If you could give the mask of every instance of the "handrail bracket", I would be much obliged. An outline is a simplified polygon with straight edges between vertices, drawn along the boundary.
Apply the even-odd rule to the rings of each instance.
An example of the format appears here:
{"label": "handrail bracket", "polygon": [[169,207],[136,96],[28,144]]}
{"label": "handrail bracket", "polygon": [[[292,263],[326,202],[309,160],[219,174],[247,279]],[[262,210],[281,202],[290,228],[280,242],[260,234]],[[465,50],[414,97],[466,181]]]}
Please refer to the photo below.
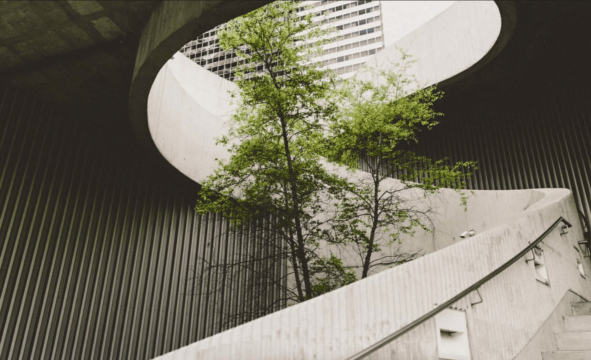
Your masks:
{"label": "handrail bracket", "polygon": [[478,288],[474,291],[477,293],[480,300],[476,302],[472,303],[471,301],[471,306],[473,306],[479,304],[483,302],[483,299],[481,293],[479,291],[480,288]]}

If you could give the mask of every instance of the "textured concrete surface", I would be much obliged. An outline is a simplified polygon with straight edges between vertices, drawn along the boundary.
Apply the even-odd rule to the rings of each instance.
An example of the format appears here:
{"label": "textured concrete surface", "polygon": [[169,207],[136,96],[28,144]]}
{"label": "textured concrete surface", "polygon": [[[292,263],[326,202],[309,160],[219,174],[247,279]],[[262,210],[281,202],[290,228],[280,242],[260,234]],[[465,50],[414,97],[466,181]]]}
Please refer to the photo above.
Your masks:
{"label": "textured concrete surface", "polygon": [[580,315],[576,316],[566,316],[564,319],[565,325],[565,329],[569,331],[591,331],[591,315]]}
{"label": "textured concrete surface", "polygon": [[165,2],[152,15],[145,27],[138,48],[129,100],[129,108],[132,122],[136,135],[148,151],[155,155],[159,156],[150,135],[147,119],[147,104],[149,92],[156,77],[162,67],[171,56],[187,42],[194,39],[200,34],[216,26],[255,9],[270,2],[270,0],[254,1],[185,1]]}
{"label": "textured concrete surface", "polygon": [[[577,219],[576,207],[569,191],[558,190],[540,190],[545,196],[514,216],[513,221],[482,232],[473,237],[401,266],[388,270],[325,295],[267,316],[196,343],[163,356],[158,359],[343,359],[364,348],[420,316],[492,271],[525,247],[542,232],[560,215],[568,219]],[[555,229],[542,244],[550,276],[550,287],[535,280],[535,271],[531,262],[519,261],[479,289],[483,303],[471,305],[481,299],[473,294],[455,304],[454,309],[466,311],[473,359],[490,359],[513,360],[536,334],[568,293],[572,291],[587,299],[591,298],[591,283],[579,276],[572,247],[583,233],[577,222],[573,221],[575,225],[567,235],[560,235],[559,229]],[[402,359],[437,359],[434,322],[430,321],[375,354],[374,359],[390,359],[394,355]]]}
{"label": "textured concrete surface", "polygon": [[[564,329],[554,329],[554,341],[550,341],[546,343],[538,344],[537,348],[544,349],[550,348],[557,351],[542,351],[542,360],[574,360],[591,359],[591,311],[588,311],[581,315],[563,316],[564,322]],[[580,312],[581,310],[580,304],[591,304],[588,302],[573,301],[571,307],[573,311],[576,306]],[[540,359],[536,355],[529,357],[522,357],[518,358],[530,360]],[[530,343],[527,348],[533,348]]]}
{"label": "textured concrete surface", "polygon": [[[0,6],[0,80],[5,81],[19,88],[25,88],[46,100],[59,103],[78,102],[92,103],[93,99],[103,96],[112,97],[108,92],[127,95],[129,90],[129,82],[121,80],[130,79],[138,38],[153,10],[159,5],[161,1],[1,1]],[[127,88],[118,90],[118,83]]]}
{"label": "textured concrete surface", "polygon": [[543,352],[550,352],[556,350],[556,340],[554,334],[558,332],[563,332],[566,328],[564,318],[572,315],[572,311],[571,304],[577,302],[583,301],[584,299],[572,292],[567,292],[564,297],[556,307],[552,313],[528,343],[515,358],[514,360],[539,360],[546,359],[546,357],[543,358]]}
{"label": "textured concrete surface", "polygon": [[[224,124],[231,112],[230,97],[226,92],[237,88],[232,83],[212,74],[177,53],[157,74],[147,99],[147,117],[143,115],[146,108],[143,101],[145,82],[151,79],[153,66],[149,66],[150,61],[157,62],[150,57],[154,47],[165,39],[170,42],[166,32],[150,34],[148,26],[140,46],[131,96],[131,113],[138,136],[148,144],[155,144],[159,151],[172,165],[197,182],[201,181],[215,169],[215,158],[221,159],[227,157],[225,150],[215,146],[214,139],[225,133]],[[496,43],[500,33],[512,32],[511,21],[501,22],[500,13],[495,2],[458,2],[441,14],[377,55],[374,60],[369,60],[368,64],[376,63],[388,67],[398,61],[398,47],[413,55],[416,62],[409,72],[417,77],[420,84],[425,85],[443,81],[468,69],[488,54]],[[196,17],[207,9],[186,9],[189,13],[193,11]],[[145,127],[146,117],[149,131]],[[151,135],[149,141],[144,138]],[[145,66],[150,70],[142,70]]]}
{"label": "textured concrete surface", "polygon": [[591,313],[591,302],[583,302],[579,303],[573,304],[573,315],[590,315]]}
{"label": "textured concrete surface", "polygon": [[558,350],[574,351],[579,350],[587,350],[591,351],[591,331],[569,331],[555,334],[556,338],[557,346]]}
{"label": "textured concrete surface", "polygon": [[591,359],[591,351],[558,351],[556,352],[545,352],[543,355],[543,360],[587,360]]}
{"label": "textured concrete surface", "polygon": [[511,3],[495,3],[491,1],[482,2],[457,2],[430,21],[423,25],[385,49],[366,63],[370,66],[384,67],[401,61],[399,49],[403,50],[416,61],[411,67],[409,72],[417,78],[418,83],[424,86],[435,84],[442,84],[462,79],[486,64],[490,61],[499,53],[509,40],[514,30],[515,20],[511,15],[514,11]]}

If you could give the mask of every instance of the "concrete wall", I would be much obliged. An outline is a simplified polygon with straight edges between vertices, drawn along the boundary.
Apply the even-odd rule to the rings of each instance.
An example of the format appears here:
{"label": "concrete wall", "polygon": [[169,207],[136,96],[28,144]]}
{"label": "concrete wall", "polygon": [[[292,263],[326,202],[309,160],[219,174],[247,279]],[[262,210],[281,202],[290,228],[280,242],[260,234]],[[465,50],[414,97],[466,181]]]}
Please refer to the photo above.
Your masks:
{"label": "concrete wall", "polygon": [[[161,358],[190,359],[258,358],[265,359],[344,358],[367,346],[431,309],[434,303],[441,303],[499,266],[531,241],[560,215],[577,225],[567,236],[560,236],[556,229],[543,244],[551,278],[551,287],[535,281],[533,264],[520,261],[480,289],[483,304],[469,305],[476,300],[472,294],[454,307],[467,312],[473,359],[512,359],[522,350],[568,291],[574,291],[589,300],[591,284],[578,275],[573,248],[582,237],[575,204],[568,190],[537,190],[509,192],[478,192],[469,202],[469,211],[465,212],[453,203],[459,200],[456,193],[445,192],[439,200],[438,232],[432,235],[419,237],[429,251],[439,250],[413,262],[381,273],[326,295],[257,320],[187,347]],[[210,137],[223,134],[223,121],[231,111],[226,95],[211,91],[232,89],[231,85],[199,68],[186,59],[175,56],[158,74],[148,101],[149,126],[154,143],[169,162],[195,181],[200,181],[215,168],[215,159],[228,157],[224,150],[213,145]],[[402,39],[399,45],[420,61],[412,68],[422,85],[445,81],[449,83],[459,75],[468,74],[484,64],[505,45],[514,23],[498,16],[508,9],[490,3],[459,2],[417,31]],[[437,359],[434,323],[430,321],[378,353],[374,358],[389,358],[394,354],[401,358]],[[374,60],[378,63],[396,58],[396,50],[386,49]],[[458,243],[458,233],[473,228],[478,234],[474,237]],[[445,32],[449,27],[453,30],[449,37]]]}
{"label": "concrete wall", "polygon": [[[147,122],[153,142],[164,157],[175,167],[195,181],[200,182],[215,169],[215,158],[226,159],[228,154],[223,148],[215,146],[213,139],[224,134],[224,123],[231,112],[230,97],[226,91],[236,89],[234,84],[211,73],[193,63],[181,54],[177,54],[161,68],[151,87],[147,103]],[[397,61],[400,54],[395,46],[399,47],[415,57],[417,63],[409,70],[423,86],[440,82],[465,72],[487,57],[498,42],[501,26],[499,8],[492,2],[458,2],[441,14],[391,46],[385,49],[367,64],[387,64]],[[511,24],[504,24],[504,35],[507,31]]]}
{"label": "concrete wall", "polygon": [[501,19],[501,10],[506,11],[503,7],[508,5],[489,1],[458,1],[440,14],[370,59],[365,65],[382,68],[387,67],[392,63],[400,62],[400,49],[411,55],[416,62],[410,69],[409,73],[415,76],[419,84],[426,86],[436,84],[449,83],[452,77],[455,82],[483,66],[494,57],[511,33],[514,25],[506,16]]}
{"label": "concrete wall", "polygon": [[542,351],[553,351],[557,350],[557,346],[555,337],[555,333],[561,332],[565,331],[564,317],[573,315],[572,312],[571,304],[586,301],[578,295],[572,292],[567,292],[564,297],[538,331],[529,342],[515,358],[515,360],[542,360]]}
{"label": "concrete wall", "polygon": [[129,108],[132,124],[137,137],[148,151],[158,157],[158,152],[154,145],[149,132],[147,120],[147,109],[148,95],[156,77],[162,67],[171,56],[185,44],[199,35],[214,27],[262,6],[270,2],[270,0],[244,1],[213,0],[211,1],[163,1],[150,18],[143,31],[138,49],[129,99]]}
{"label": "concrete wall", "polygon": [[[236,90],[236,85],[200,67],[178,52],[161,70],[151,90],[148,105],[148,115],[150,131],[155,144],[164,157],[187,176],[197,182],[202,181],[217,168],[217,159],[228,159],[229,154],[224,147],[215,144],[215,139],[224,135],[232,109],[230,91]],[[443,190],[440,194],[425,200],[421,194],[414,193],[412,200],[425,209],[428,205],[434,209],[432,232],[428,233],[419,230],[414,237],[404,237],[402,246],[394,246],[389,250],[393,252],[403,250],[412,251],[421,250],[427,253],[437,250],[461,240],[459,234],[467,230],[473,229],[478,233],[506,222],[541,197],[541,193],[536,191],[488,192],[477,192],[468,200],[468,212],[461,205],[460,195],[450,190]],[[389,180],[384,187],[396,187],[400,184],[395,180]],[[363,176],[363,174],[352,174],[351,176]]]}
{"label": "concrete wall", "polygon": [[[342,359],[368,346],[443,302],[489,273],[524,248],[557,218],[563,216],[576,225],[567,235],[561,236],[557,227],[543,243],[550,279],[550,286],[537,282],[532,262],[519,261],[480,289],[483,303],[471,306],[480,299],[473,293],[454,307],[466,311],[473,359],[513,359],[536,333],[568,291],[572,291],[587,299],[591,299],[591,282],[582,278],[578,272],[574,248],[582,235],[574,202],[568,190],[540,190],[544,197],[516,215],[513,221],[493,228],[407,264],[382,272],[364,280],[209,338],[162,357],[159,359],[306,359],[310,358]],[[388,359],[394,354],[400,358],[437,359],[434,322],[430,321],[378,352],[372,359]]]}
{"label": "concrete wall", "polygon": [[[232,111],[230,92],[237,89],[235,84],[213,74],[198,66],[178,52],[160,70],[150,91],[147,109],[148,126],[154,143],[164,158],[188,177],[199,183],[215,170],[217,163],[216,159],[227,159],[230,155],[223,147],[215,144],[215,139],[225,134],[228,120]],[[399,41],[397,45],[414,55],[418,61],[411,70],[423,85],[434,80],[441,81],[465,70],[488,56],[492,48],[496,46],[501,28],[499,10],[493,1],[477,3],[457,3],[440,15]],[[440,196],[430,198],[428,203],[435,209],[433,233],[418,232],[414,238],[405,237],[402,246],[391,247],[392,252],[403,250],[411,251],[422,250],[428,253],[454,243],[463,231],[473,229],[478,232],[505,222],[528,205],[536,192],[510,193],[478,193],[470,199],[468,213],[460,205],[459,195],[444,190]],[[374,61],[381,63],[395,62],[400,53],[392,46],[380,53]],[[490,211],[490,201],[501,204]],[[421,195],[415,194],[414,198],[426,204]],[[393,179],[390,186],[395,187],[400,185]],[[470,36],[459,36],[466,33]],[[345,251],[344,258],[348,258]]]}

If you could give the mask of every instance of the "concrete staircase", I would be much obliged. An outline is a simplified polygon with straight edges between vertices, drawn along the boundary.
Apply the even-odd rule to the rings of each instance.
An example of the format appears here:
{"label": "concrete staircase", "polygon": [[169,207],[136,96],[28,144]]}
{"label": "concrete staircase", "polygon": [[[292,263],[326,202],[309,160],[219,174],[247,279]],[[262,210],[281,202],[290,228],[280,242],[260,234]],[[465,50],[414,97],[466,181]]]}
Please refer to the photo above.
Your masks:
{"label": "concrete staircase", "polygon": [[564,317],[565,325],[565,332],[555,333],[555,337],[557,346],[557,351],[545,352],[542,353],[543,360],[591,360],[591,302],[580,303],[572,304],[572,310],[573,316]]}

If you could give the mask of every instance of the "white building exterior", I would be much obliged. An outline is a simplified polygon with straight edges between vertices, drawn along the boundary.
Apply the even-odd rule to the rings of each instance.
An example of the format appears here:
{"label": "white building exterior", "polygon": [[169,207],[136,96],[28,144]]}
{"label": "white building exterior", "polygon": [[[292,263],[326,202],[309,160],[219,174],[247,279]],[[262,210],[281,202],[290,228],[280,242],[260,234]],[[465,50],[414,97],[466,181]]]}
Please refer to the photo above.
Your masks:
{"label": "white building exterior", "polygon": [[[314,20],[319,21],[325,20],[337,29],[336,35],[341,39],[323,46],[324,52],[323,56],[311,59],[315,61],[322,62],[325,67],[333,70],[338,74],[352,73],[360,68],[370,57],[384,48],[383,31],[381,8],[381,1],[371,0],[347,1],[324,0],[304,2],[314,6],[313,10],[315,14]],[[222,26],[218,26],[185,45],[180,52],[208,70],[230,81],[234,80],[234,72],[239,60],[237,56],[231,52],[224,51],[220,48],[216,33]],[[298,14],[306,14],[310,10],[301,10]]]}

